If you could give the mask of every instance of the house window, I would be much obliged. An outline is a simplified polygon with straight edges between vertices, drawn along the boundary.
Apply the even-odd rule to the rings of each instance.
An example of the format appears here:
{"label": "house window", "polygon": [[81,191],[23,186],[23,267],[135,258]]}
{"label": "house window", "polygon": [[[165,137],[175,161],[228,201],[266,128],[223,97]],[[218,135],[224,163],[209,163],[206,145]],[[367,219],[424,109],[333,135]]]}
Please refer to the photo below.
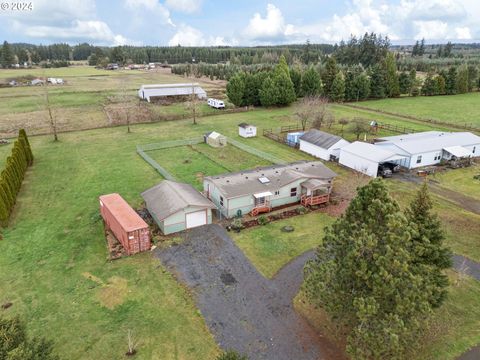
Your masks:
{"label": "house window", "polygon": [[436,160],[440,160],[441,158],[441,154],[439,153],[437,153],[434,158],[435,162]]}
{"label": "house window", "polygon": [[220,196],[220,206],[223,206],[224,204],[224,200],[222,196]]}
{"label": "house window", "polygon": [[422,155],[421,155],[417,156],[416,164],[417,163],[418,164],[422,162]]}
{"label": "house window", "polygon": [[278,191],[277,189],[274,194],[274,195],[278,196],[280,193],[279,189]]}
{"label": "house window", "polygon": [[297,188],[295,187],[293,188],[291,188],[290,191],[291,197],[296,197],[297,195]]}

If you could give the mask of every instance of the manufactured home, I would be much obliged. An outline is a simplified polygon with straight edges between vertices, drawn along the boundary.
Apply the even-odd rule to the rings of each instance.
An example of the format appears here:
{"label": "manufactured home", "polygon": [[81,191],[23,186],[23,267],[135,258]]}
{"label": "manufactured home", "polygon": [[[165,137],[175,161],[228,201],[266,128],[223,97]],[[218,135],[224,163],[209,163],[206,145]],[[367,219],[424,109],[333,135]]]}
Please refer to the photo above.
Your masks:
{"label": "manufactured home", "polygon": [[350,143],[342,138],[316,129],[311,129],[299,138],[299,149],[304,152],[321,159],[328,161],[338,159],[340,153],[340,149]]}
{"label": "manufactured home", "polygon": [[477,157],[480,156],[480,137],[469,132],[452,132],[430,131],[379,138],[374,146],[383,150],[387,150],[405,158],[399,165],[409,169],[438,164],[445,160],[455,160],[461,158]]}
{"label": "manufactured home", "polygon": [[141,195],[145,201],[146,207],[152,217],[159,227],[163,234],[167,235],[173,233],[212,223],[212,209],[215,209],[215,205],[190,185],[167,180],[165,180],[157,185],[143,192]]}
{"label": "manufactured home", "polygon": [[244,123],[240,123],[238,126],[239,137],[240,136],[246,138],[255,137],[257,134],[257,130],[256,126],[250,124]]}
{"label": "manufactured home", "polygon": [[189,96],[193,93],[200,99],[205,99],[207,96],[206,92],[199,85],[195,83],[185,83],[181,84],[162,84],[146,85],[142,85],[138,91],[139,98],[145,100],[149,102],[153,99],[162,98],[171,98],[181,96]]}
{"label": "manufactured home", "polygon": [[304,161],[283,165],[277,165],[266,167],[262,167],[246,171],[206,177],[204,179],[204,194],[215,204],[222,215],[228,218],[245,215],[249,213],[254,216],[281,206],[298,203],[307,206],[328,203],[332,187],[332,183],[336,174],[319,161]]}

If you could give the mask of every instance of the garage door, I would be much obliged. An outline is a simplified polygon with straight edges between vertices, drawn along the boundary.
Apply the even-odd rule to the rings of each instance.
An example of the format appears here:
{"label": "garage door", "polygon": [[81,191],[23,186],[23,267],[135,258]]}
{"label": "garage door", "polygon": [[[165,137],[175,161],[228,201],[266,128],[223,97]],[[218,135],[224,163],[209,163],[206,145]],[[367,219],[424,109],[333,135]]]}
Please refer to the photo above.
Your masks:
{"label": "garage door", "polygon": [[205,210],[201,210],[203,211],[199,211],[186,214],[186,229],[191,228],[199,226],[204,225],[207,223],[206,212]]}

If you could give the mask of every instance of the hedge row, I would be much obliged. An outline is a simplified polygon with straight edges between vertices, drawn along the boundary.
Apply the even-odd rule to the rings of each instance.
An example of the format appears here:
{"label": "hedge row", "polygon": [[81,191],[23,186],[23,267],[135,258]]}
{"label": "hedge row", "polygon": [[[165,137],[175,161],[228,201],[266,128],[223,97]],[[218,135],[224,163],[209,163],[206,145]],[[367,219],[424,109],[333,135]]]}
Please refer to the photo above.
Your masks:
{"label": "hedge row", "polygon": [[25,131],[21,129],[12,149],[12,154],[7,159],[5,167],[0,174],[0,226],[7,226],[8,220],[16,202],[16,198],[21,186],[27,167],[33,163],[33,156],[29,142]]}

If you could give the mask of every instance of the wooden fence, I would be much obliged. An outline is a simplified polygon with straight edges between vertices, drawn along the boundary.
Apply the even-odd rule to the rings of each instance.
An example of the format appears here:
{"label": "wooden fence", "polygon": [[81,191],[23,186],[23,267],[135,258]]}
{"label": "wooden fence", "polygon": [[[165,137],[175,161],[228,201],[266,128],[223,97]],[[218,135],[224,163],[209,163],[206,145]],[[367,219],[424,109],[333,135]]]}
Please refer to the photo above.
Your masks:
{"label": "wooden fence", "polygon": [[290,125],[288,126],[282,126],[278,128],[263,129],[263,136],[273,140],[280,143],[285,144],[291,147],[298,148],[299,144],[288,140],[287,135],[288,133],[292,132],[307,131],[302,126],[298,125]]}

